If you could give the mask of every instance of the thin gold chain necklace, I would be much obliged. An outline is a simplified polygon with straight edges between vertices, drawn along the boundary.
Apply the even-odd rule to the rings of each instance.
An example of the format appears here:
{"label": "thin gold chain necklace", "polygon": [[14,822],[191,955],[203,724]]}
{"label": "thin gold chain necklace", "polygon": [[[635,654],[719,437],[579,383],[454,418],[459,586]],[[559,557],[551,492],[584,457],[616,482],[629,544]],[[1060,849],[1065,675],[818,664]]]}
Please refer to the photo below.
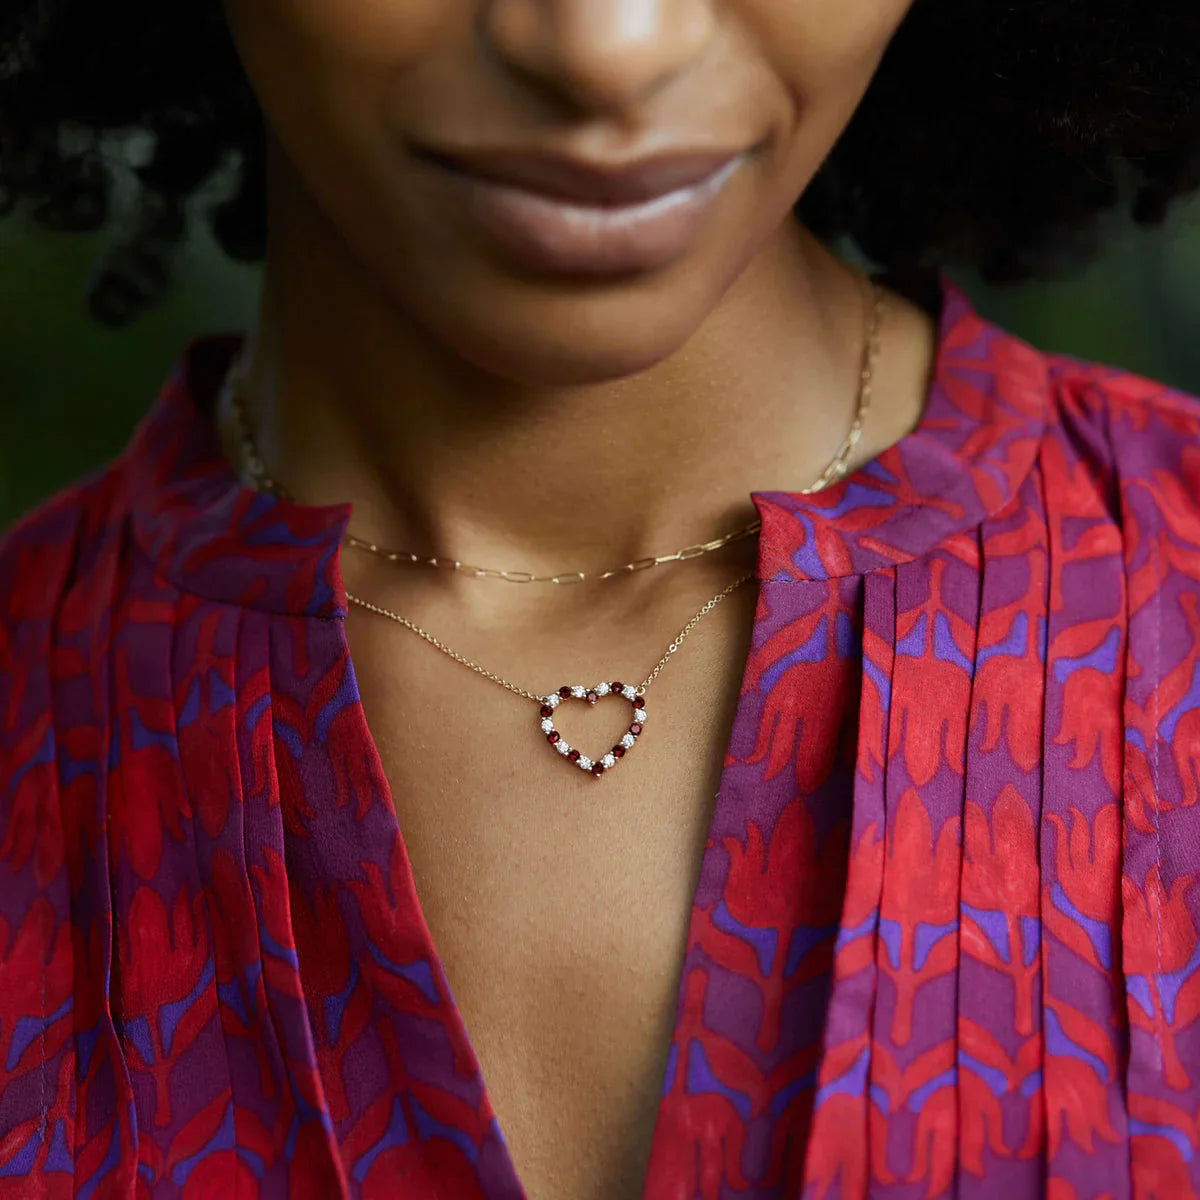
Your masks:
{"label": "thin gold chain necklace", "polygon": [[[483,567],[442,556],[423,556],[409,551],[388,548],[349,532],[344,535],[345,545],[397,564],[425,566],[463,572],[474,578],[500,580],[508,583],[571,585],[593,579],[604,580],[628,575],[668,563],[690,561],[758,533],[762,524],[756,519],[739,529],[703,543],[692,544],[674,552],[644,557],[598,573],[566,571],[540,576],[527,571]],[[836,482],[845,474],[850,457],[860,440],[870,402],[886,296],[880,285],[867,279],[871,294],[855,415],[847,435],[821,476],[799,494],[812,494]],[[278,494],[281,488],[271,479],[256,446],[245,407],[246,367],[240,360],[232,366],[222,386],[222,400],[228,391],[238,430],[243,460],[252,476],[263,487]]]}
{"label": "thin gold chain necklace", "polygon": [[[647,714],[644,695],[694,628],[727,597],[755,576],[753,571],[745,573],[702,606],[676,636],[648,676],[638,685],[628,685],[618,680],[603,681],[591,686],[567,684],[544,696],[518,686],[460,654],[410,619],[346,591],[347,600],[363,609],[385,617],[413,632],[452,660],[519,697],[538,705],[540,729],[546,741],[567,762],[599,779],[623,758],[643,734]],[[595,760],[568,744],[556,728],[554,719],[557,708],[569,699],[581,700],[593,706],[606,696],[622,698],[631,704],[631,722],[621,739]],[[878,346],[878,330],[883,290],[873,283],[874,300],[870,330],[865,347],[858,406],[850,434],[832,462],[815,484],[802,491],[809,495],[844,475],[849,454],[861,435]],[[266,472],[239,390],[234,389],[229,393],[240,436],[243,465],[258,487],[291,501],[295,498]],[[726,543],[739,535],[730,535]]]}

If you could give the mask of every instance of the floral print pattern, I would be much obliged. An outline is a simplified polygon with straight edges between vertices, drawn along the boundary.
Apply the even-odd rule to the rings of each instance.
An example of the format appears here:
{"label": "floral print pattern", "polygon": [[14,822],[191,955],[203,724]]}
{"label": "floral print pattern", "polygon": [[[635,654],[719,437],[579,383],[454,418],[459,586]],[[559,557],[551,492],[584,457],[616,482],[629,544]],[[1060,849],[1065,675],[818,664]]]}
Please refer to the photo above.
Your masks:
{"label": "floral print pattern", "polygon": [[[1123,372],[1040,353],[984,321],[945,283],[935,376],[920,427],[850,478],[819,494],[756,492],[761,522],[754,635],[680,962],[678,1003],[644,1192],[645,1200],[1200,1197],[1200,404]],[[222,458],[205,408],[239,339],[215,334],[191,342],[124,456],[16,525],[0,549],[0,1197],[313,1197],[516,1200],[524,1195],[418,902],[391,796],[365,723],[344,635],[338,552],[350,507],[305,507],[241,488]]]}

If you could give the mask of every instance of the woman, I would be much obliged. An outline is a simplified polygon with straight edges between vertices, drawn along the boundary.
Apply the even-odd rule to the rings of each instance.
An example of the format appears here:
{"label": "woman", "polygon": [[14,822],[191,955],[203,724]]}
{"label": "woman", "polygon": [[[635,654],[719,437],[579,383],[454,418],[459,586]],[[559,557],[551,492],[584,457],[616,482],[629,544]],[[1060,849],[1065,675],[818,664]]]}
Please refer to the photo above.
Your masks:
{"label": "woman", "polygon": [[[880,0],[407,0],[232,0],[145,7],[19,0],[4,18],[0,159],[8,192],[57,227],[101,221],[107,175],[80,132],[149,129],[141,230],[93,281],[95,315],[118,324],[158,297],[182,202],[234,151],[241,185],[213,222],[226,251],[264,261],[261,313],[249,335],[212,334],[189,343],[125,454],[12,529],[0,554],[0,1196],[513,1198],[1195,1196],[1200,1190],[1200,653],[1200,406],[1126,373],[1043,354],[981,320],[939,269],[952,260],[1015,279],[1088,242],[1099,213],[1122,204],[1152,222],[1198,181],[1200,17],[1193,6]],[[874,283],[828,247],[842,233],[884,270]]]}

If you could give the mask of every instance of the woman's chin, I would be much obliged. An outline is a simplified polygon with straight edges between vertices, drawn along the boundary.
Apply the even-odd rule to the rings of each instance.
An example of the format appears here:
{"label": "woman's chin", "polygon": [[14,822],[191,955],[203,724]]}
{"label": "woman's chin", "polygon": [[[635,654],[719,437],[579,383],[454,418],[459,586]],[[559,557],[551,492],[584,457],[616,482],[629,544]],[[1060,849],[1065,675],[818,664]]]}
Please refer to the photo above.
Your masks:
{"label": "woman's chin", "polygon": [[720,289],[645,279],[610,282],[604,288],[520,284],[490,289],[430,286],[421,292],[419,313],[422,324],[450,351],[481,370],[528,385],[581,386],[629,376],[646,370],[678,353],[703,323],[719,300]]}

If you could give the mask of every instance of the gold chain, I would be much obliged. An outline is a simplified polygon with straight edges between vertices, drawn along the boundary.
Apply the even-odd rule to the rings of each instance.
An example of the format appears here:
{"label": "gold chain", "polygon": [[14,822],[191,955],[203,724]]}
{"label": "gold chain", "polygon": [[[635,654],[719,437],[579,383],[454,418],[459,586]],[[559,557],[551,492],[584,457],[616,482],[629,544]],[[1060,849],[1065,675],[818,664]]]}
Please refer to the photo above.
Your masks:
{"label": "gold chain", "polygon": [[476,578],[490,578],[512,583],[548,583],[562,585],[581,583],[590,578],[601,580],[634,573],[671,562],[690,560],[724,547],[758,532],[761,522],[756,520],[742,528],[705,543],[695,544],[673,553],[642,558],[593,575],[580,571],[541,576],[523,571],[512,571],[481,567],[437,556],[425,558],[406,551],[390,550],[349,533],[345,537],[346,545],[378,556],[395,563],[419,565],[465,572]]}
{"label": "gold chain", "polygon": [[[395,621],[414,633],[455,661],[522,698],[541,703],[543,696],[521,688],[460,654],[412,621],[392,611],[367,601],[347,592],[347,599],[367,610]],[[636,689],[638,695],[643,695],[678,650],[686,637],[702,619],[730,594],[753,577],[753,572],[748,572],[707,602],[681,630],[650,674]]]}
{"label": "gold chain", "polygon": [[[878,349],[884,294],[882,288],[871,280],[873,301],[860,378],[858,405],[851,428],[837,454],[817,481],[801,494],[812,494],[844,476],[850,455],[860,438],[871,397],[871,386]],[[544,696],[519,687],[461,654],[406,617],[347,592],[347,600],[363,609],[393,620],[418,636],[456,662],[522,698],[541,704]],[[231,373],[226,380],[239,432],[243,464],[258,486],[290,501],[294,497],[270,476],[259,452],[242,398],[240,377]],[[651,672],[635,691],[640,697],[658,677],[693,629],[724,599],[755,576],[753,571],[747,572],[703,605],[679,632]],[[673,554],[638,560],[598,576],[606,578],[649,568],[665,562],[686,560],[719,548],[758,530],[760,522],[756,521],[741,530]],[[505,572],[472,567],[453,560],[453,569],[514,582],[580,582],[587,577],[583,571],[539,578],[524,572]],[[382,550],[377,546],[347,533],[346,543],[392,560],[447,567],[451,562],[437,558],[425,559],[403,552]]]}
{"label": "gold chain", "polygon": [[[464,572],[476,578],[486,578],[521,584],[546,583],[569,586],[593,578],[602,580],[627,575],[668,563],[695,559],[759,532],[762,523],[756,519],[742,528],[707,542],[691,545],[672,553],[645,557],[590,576],[581,570],[538,576],[530,572],[481,567],[440,556],[426,557],[407,551],[387,548],[348,532],[344,536],[345,545],[395,563],[425,566]],[[880,285],[867,278],[872,297],[860,373],[858,400],[854,420],[836,455],[815,482],[799,492],[808,496],[833,484],[845,474],[850,457],[861,437],[870,404],[886,295]],[[242,448],[243,462],[257,486],[288,500],[294,497],[271,477],[257,449],[244,400],[245,368],[239,361],[227,375],[222,391],[228,390]]]}
{"label": "gold chain", "polygon": [[837,454],[819,478],[807,488],[801,489],[800,494],[810,495],[822,490],[841,479],[846,472],[850,458],[861,437],[872,398],[874,372],[880,349],[880,336],[885,303],[885,292],[880,284],[867,278],[872,296],[869,322],[864,346],[860,373],[858,403],[852,425]]}

